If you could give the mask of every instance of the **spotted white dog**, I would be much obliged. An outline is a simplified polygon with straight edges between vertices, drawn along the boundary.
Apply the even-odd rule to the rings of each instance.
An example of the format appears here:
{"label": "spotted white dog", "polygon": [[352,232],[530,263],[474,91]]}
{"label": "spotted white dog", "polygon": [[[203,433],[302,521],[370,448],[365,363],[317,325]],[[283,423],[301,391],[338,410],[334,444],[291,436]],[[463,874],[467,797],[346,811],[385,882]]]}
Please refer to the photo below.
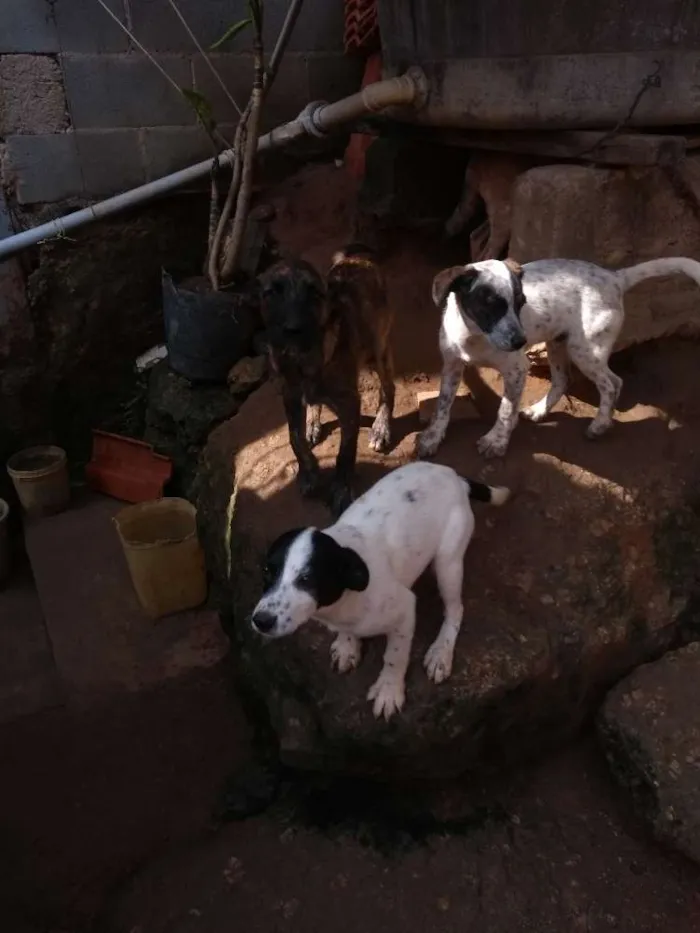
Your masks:
{"label": "spotted white dog", "polygon": [[491,260],[449,268],[438,274],[433,283],[433,300],[443,311],[440,339],[443,367],[439,397],[433,419],[417,440],[417,454],[423,458],[434,454],[444,438],[452,405],[465,363],[498,369],[504,380],[504,392],[494,427],[478,441],[478,450],[487,457],[503,456],[518,418],[519,408],[529,364],[523,348],[545,341],[551,373],[551,386],[547,395],[522,413],[532,421],[542,421],[562,397],[567,387],[567,356],[596,385],[600,395],[599,410],[587,429],[588,438],[596,438],[610,428],[623,380],[609,369],[608,361],[624,321],[623,297],[626,291],[646,279],[683,273],[700,285],[700,262],[687,258],[663,258],[613,272],[585,261],[554,259],[531,262],[521,267],[512,260]]}
{"label": "spotted white dog", "polygon": [[508,499],[509,491],[502,487],[491,487],[462,478],[451,468],[435,464],[411,463],[388,474],[351,505],[337,522],[322,532],[314,528],[296,529],[283,534],[269,549],[265,569],[265,591],[250,619],[255,630],[270,638],[288,635],[313,618],[337,634],[331,649],[332,662],[342,673],[356,667],[361,657],[361,639],[385,634],[387,641],[381,674],[368,693],[375,715],[387,718],[404,706],[405,681],[415,624],[415,596],[410,588],[432,562],[445,609],[443,625],[423,660],[429,677],[438,684],[451,674],[455,644],[463,617],[462,593],[463,558],[475,528],[470,498],[500,506]]}

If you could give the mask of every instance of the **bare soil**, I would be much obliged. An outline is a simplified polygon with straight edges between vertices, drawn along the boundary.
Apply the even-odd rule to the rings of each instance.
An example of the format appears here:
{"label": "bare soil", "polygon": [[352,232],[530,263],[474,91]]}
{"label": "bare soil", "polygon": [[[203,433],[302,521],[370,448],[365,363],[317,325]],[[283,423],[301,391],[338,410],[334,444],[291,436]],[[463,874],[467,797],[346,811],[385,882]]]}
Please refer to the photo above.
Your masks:
{"label": "bare soil", "polygon": [[258,933],[318,933],[322,931],[383,933],[481,930],[490,933],[607,933],[613,929],[629,933],[696,933],[700,919],[697,868],[650,847],[626,821],[612,795],[597,750],[586,742],[535,769],[507,780],[490,796],[489,815],[458,833],[432,836],[422,844],[405,843],[383,852],[364,844],[356,826],[328,835],[303,827],[292,814],[279,813],[228,826],[208,840],[176,852],[140,873],[106,913],[106,933],[228,933],[232,926]]}

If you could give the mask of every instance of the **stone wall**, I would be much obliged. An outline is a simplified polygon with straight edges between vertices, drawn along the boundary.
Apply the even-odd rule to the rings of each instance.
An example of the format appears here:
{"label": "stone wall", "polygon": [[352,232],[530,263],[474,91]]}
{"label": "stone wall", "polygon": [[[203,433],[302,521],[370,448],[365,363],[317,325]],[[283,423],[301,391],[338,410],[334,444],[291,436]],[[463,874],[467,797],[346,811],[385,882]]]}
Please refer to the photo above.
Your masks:
{"label": "stone wall", "polygon": [[[94,0],[4,0],[0,5],[0,140],[5,191],[21,205],[106,196],[170,173],[209,156],[209,140],[197,125],[194,111]],[[312,99],[336,100],[358,89],[362,64],[343,55],[343,0],[306,0],[264,114],[264,130],[293,118]],[[107,0],[112,9],[180,87],[193,88],[206,96],[221,127],[230,131],[238,116],[166,0]],[[227,27],[248,15],[245,0],[178,0],[178,7],[205,49],[221,37]],[[252,76],[249,32],[245,31],[212,58],[234,100],[242,107],[246,102]],[[270,52],[286,11],[289,0],[265,0],[265,38]]]}

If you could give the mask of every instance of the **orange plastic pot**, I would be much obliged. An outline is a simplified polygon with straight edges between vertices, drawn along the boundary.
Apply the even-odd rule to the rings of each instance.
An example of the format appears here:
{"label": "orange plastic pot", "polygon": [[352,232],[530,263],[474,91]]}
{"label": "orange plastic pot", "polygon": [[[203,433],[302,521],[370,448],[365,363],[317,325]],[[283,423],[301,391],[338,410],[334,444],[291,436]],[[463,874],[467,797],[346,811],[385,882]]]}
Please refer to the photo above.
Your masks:
{"label": "orange plastic pot", "polygon": [[92,457],[86,468],[86,478],[91,489],[122,501],[137,503],[158,499],[163,496],[164,485],[172,477],[172,463],[169,458],[154,452],[152,446],[142,441],[94,429]]}

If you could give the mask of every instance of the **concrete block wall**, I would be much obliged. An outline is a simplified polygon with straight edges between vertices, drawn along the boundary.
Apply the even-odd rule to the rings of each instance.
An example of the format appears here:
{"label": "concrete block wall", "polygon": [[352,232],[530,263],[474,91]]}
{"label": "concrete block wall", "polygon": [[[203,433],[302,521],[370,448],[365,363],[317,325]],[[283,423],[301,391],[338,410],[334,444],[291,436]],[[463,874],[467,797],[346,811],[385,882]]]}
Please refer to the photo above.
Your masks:
{"label": "concrete block wall", "polygon": [[[92,199],[107,196],[176,170],[210,155],[210,145],[192,110],[94,0],[0,0],[0,150],[3,186],[10,200],[25,206],[74,198]],[[293,118],[310,99],[336,100],[359,88],[362,63],[343,54],[343,0],[306,0],[263,116],[263,130]],[[237,115],[166,0],[107,0],[108,4],[180,87],[193,88],[206,96],[222,129],[232,134]],[[204,47],[208,48],[232,24],[248,15],[245,0],[176,0],[181,11]],[[249,33],[243,33],[212,58],[233,97],[242,108],[247,100],[252,74]],[[265,0],[265,42],[269,54],[287,9],[288,0]]]}

